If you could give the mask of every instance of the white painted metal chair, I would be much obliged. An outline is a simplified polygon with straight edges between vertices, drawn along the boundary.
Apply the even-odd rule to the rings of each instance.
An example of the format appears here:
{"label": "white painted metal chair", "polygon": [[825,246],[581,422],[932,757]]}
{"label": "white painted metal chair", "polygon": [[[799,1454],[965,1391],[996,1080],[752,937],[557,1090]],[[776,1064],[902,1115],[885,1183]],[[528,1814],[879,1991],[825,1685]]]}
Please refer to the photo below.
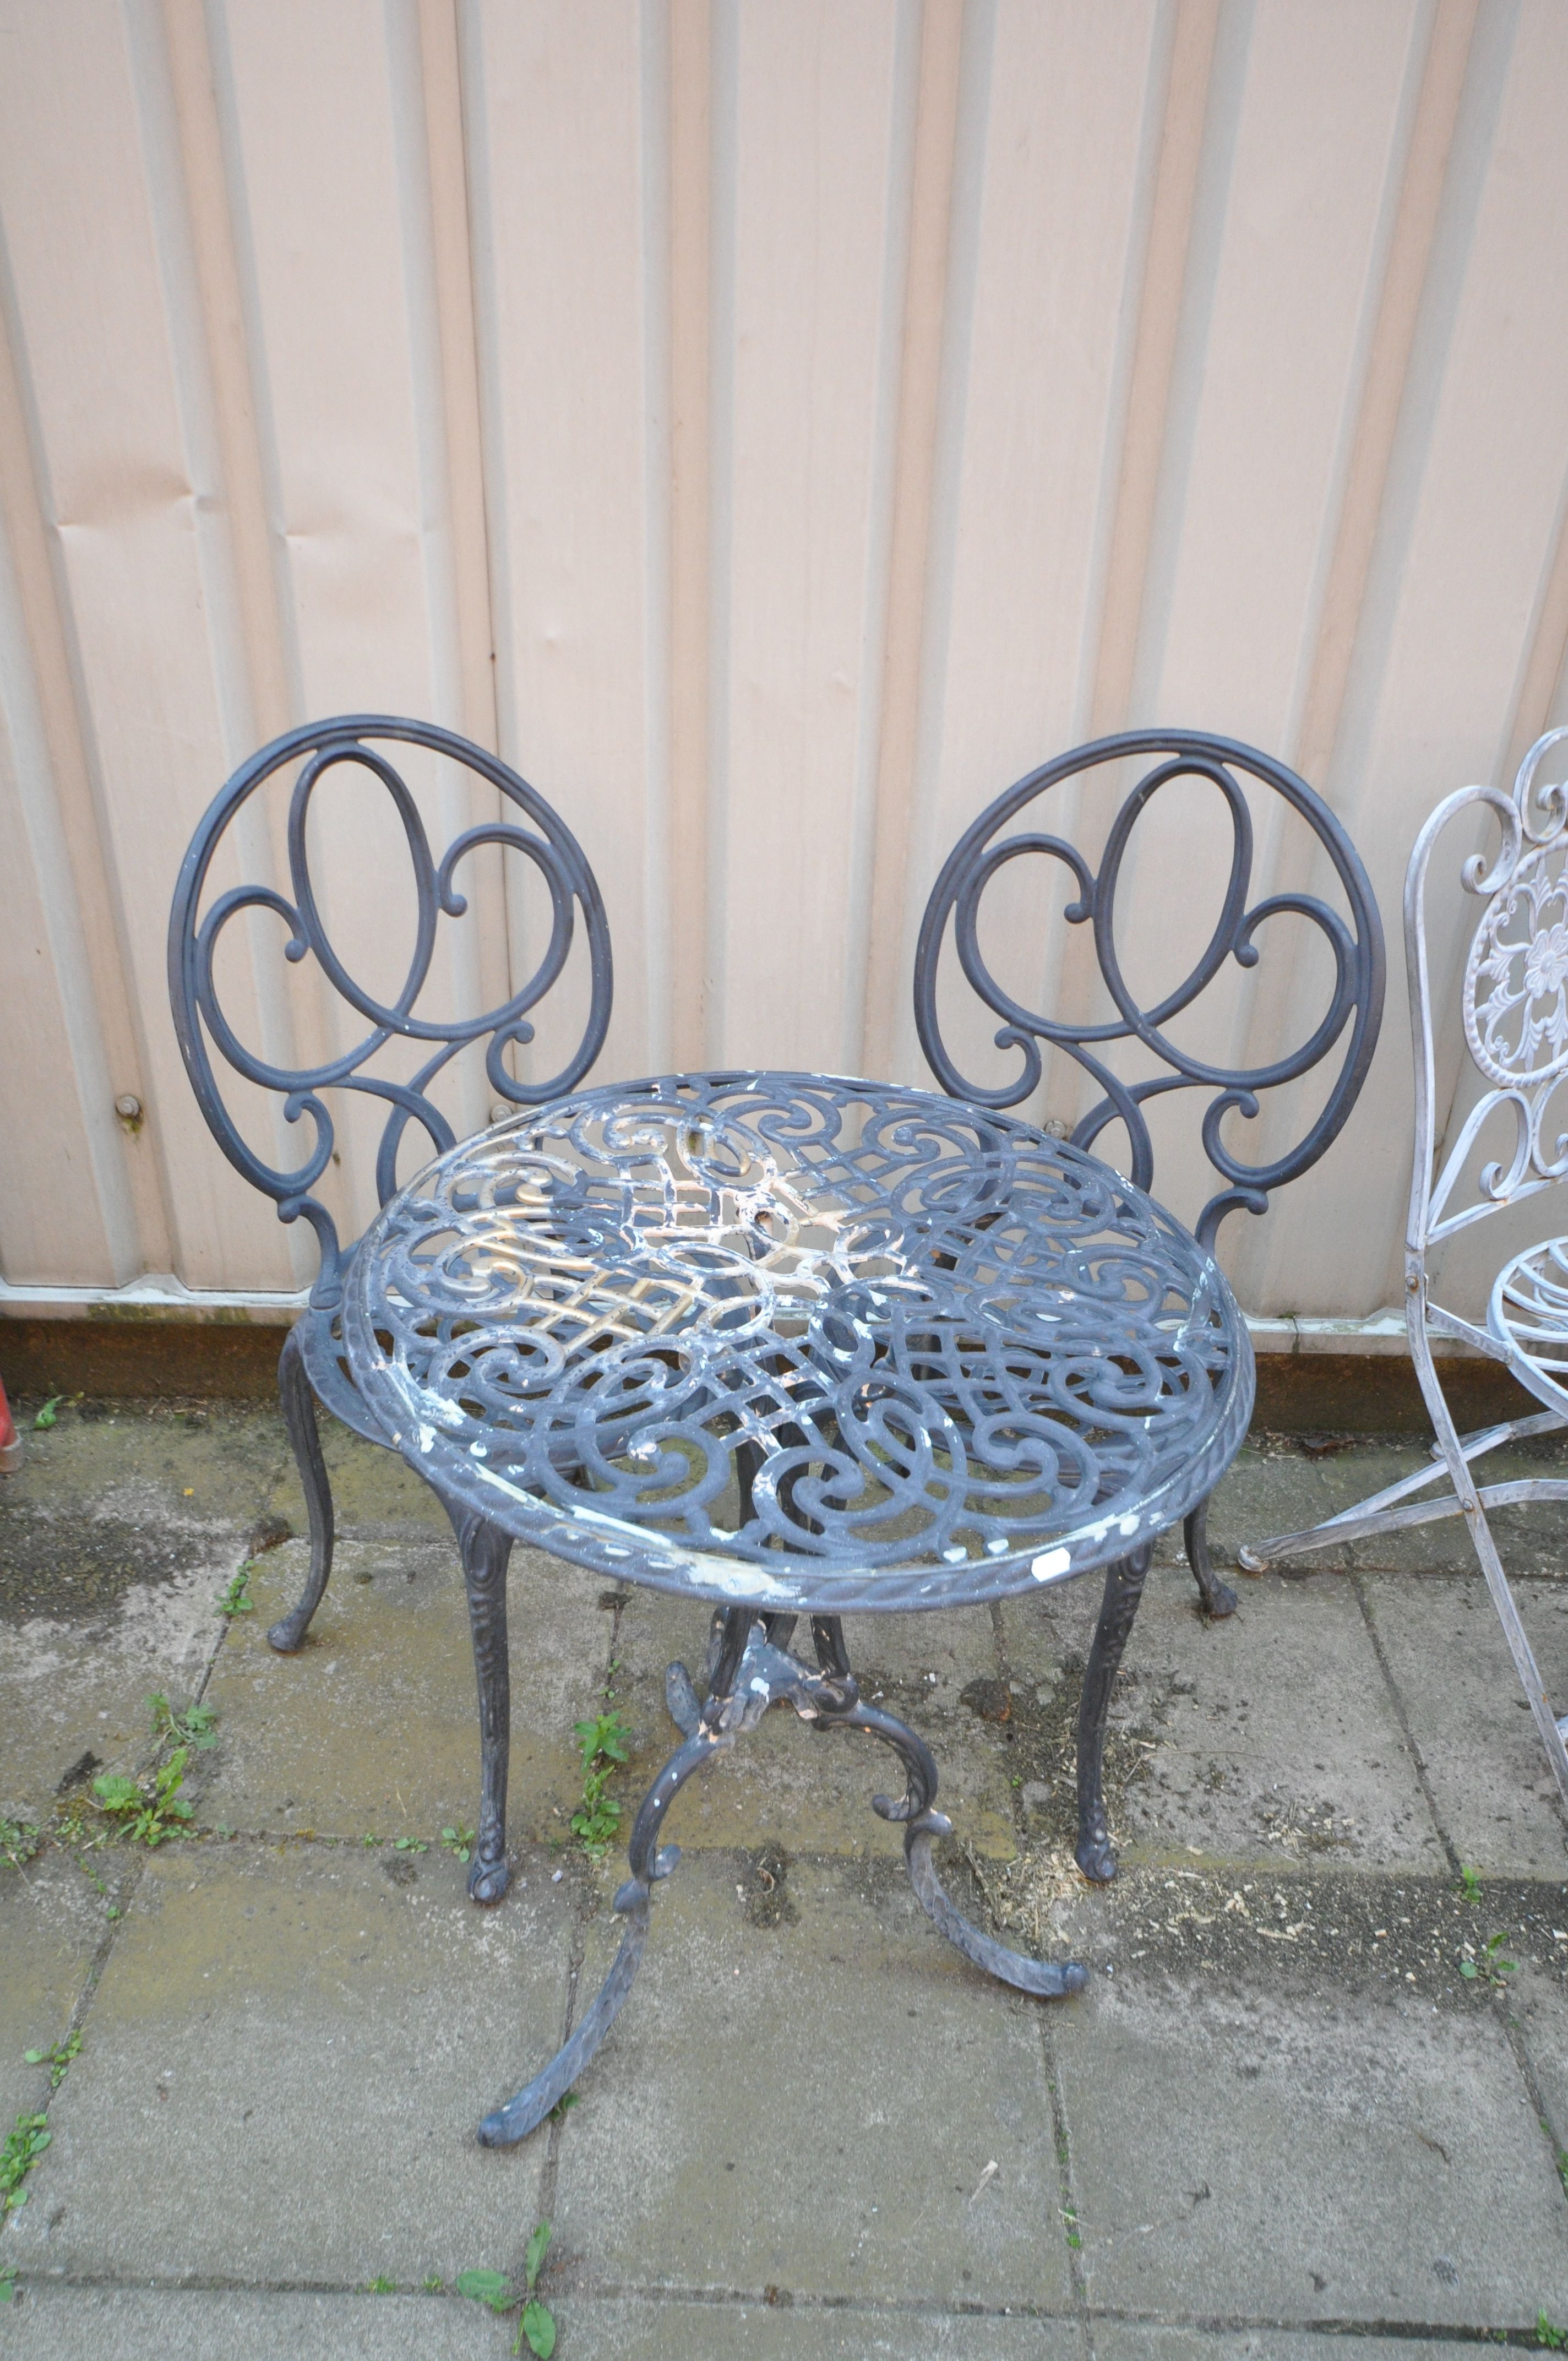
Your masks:
{"label": "white painted metal chair", "polygon": [[[1568,784],[1538,787],[1535,775],[1547,752],[1568,737],[1561,728],[1542,736],[1523,761],[1511,797],[1490,786],[1468,786],[1447,797],[1430,816],[1413,850],[1405,883],[1404,918],[1415,1060],[1416,1135],[1406,1250],[1406,1308],[1409,1349],[1435,1432],[1434,1464],[1307,1532],[1274,1537],[1243,1548],[1240,1561],[1252,1572],[1332,1545],[1463,1514],[1560,1789],[1568,1802],[1568,1713],[1554,1719],[1488,1521],[1488,1510],[1530,1501],[1568,1500],[1568,1481],[1543,1477],[1478,1486],[1471,1466],[1510,1440],[1568,1428],[1568,1235],[1552,1236],[1508,1257],[1496,1276],[1483,1327],[1431,1300],[1428,1254],[1454,1235],[1568,1179],[1568,1133],[1546,1131],[1549,1107],[1568,1074]],[[1437,1170],[1434,1052],[1425,912],[1426,874],[1437,838],[1468,807],[1496,815],[1504,841],[1491,867],[1480,852],[1464,862],[1464,890],[1486,899],[1465,965],[1461,1000],[1465,1043],[1486,1085]],[[1431,1345],[1434,1335],[1459,1339],[1504,1363],[1544,1411],[1461,1437],[1449,1410]],[[1485,1125],[1507,1110],[1516,1125],[1511,1153],[1467,1178]],[[1450,1488],[1442,1498],[1419,1498],[1446,1476]]]}

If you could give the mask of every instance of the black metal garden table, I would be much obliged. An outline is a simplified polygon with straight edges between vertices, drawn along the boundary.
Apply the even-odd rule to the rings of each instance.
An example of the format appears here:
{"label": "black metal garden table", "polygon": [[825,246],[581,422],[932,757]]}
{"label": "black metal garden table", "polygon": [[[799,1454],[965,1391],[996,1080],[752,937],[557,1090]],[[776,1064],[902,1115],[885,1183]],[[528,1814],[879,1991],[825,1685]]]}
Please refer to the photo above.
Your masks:
{"label": "black metal garden table", "polygon": [[[682,1664],[668,1668],[665,1696],[681,1741],[641,1805],[630,1837],[630,1877],[614,1897],[626,1931],[605,1986],[554,2061],[478,2128],[487,2145],[510,2145],[540,2124],[596,2052],[631,1985],[646,1942],[652,1888],[679,1859],[660,1828],[683,1784],[781,1702],[820,1729],[863,1732],[901,1758],[906,1792],[872,1808],[901,1826],[915,1894],[942,1933],[990,1974],[1042,1997],[1080,1990],[1086,1971],[1012,1953],[960,1916],[936,1876],[938,1765],[914,1730],[859,1698],[840,1618],[982,1604],[1108,1570],[1080,1715],[1078,1861],[1091,1879],[1114,1874],[1100,1783],[1107,1704],[1157,1536],[1207,1498],[1246,1432],[1255,1381],[1245,1323],[1212,1256],[1155,1202],[1096,1159],[1004,1115],[914,1089],[807,1074],[737,1071],[668,1077],[582,1092],[512,1118],[445,1153],[386,1205],[354,1254],[342,1334],[351,1375],[385,1438],[437,1489],[459,1530],[474,1612],[484,1763],[475,1893],[504,1893],[509,1692],[504,1579],[511,1543],[521,1540],[604,1576],[705,1601],[713,1614],[702,1694]],[[815,1666],[789,1646],[799,1618],[809,1619]]]}

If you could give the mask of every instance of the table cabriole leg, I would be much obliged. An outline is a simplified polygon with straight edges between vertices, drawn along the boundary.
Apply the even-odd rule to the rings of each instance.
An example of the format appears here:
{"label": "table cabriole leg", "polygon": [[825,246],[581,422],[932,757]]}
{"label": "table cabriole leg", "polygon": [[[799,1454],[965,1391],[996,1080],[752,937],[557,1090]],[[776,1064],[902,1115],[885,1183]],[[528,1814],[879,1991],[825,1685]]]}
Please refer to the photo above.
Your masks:
{"label": "table cabriole leg", "polygon": [[657,1840],[663,1818],[685,1782],[717,1752],[732,1745],[735,1733],[718,1730],[705,1721],[666,1763],[638,1810],[629,1843],[630,1876],[614,1895],[612,1908],[628,1922],[616,1958],[598,1995],[556,2056],[521,2092],[480,2121],[477,2137],[487,2147],[514,2146],[540,2125],[597,2054],[630,1992],[641,1964],[648,1935],[652,1885],[670,1874],[681,1857],[678,1846],[660,1847]]}
{"label": "table cabriole leg", "polygon": [[1014,1952],[981,1932],[957,1911],[938,1880],[932,1855],[935,1839],[951,1833],[951,1822],[933,1806],[939,1778],[934,1756],[920,1736],[898,1719],[853,1697],[853,1683],[849,1684],[852,1700],[842,1711],[825,1702],[819,1708],[824,1728],[859,1730],[890,1746],[901,1758],[906,1773],[906,1795],[895,1801],[880,1795],[872,1798],[873,1811],[885,1819],[904,1825],[906,1870],[918,1902],[942,1935],[975,1964],[998,1980],[1039,1998],[1062,1998],[1085,1988],[1087,1970],[1077,1962],[1043,1962]]}
{"label": "table cabriole leg", "polygon": [[321,1449],[313,1394],[305,1367],[298,1329],[291,1329],[281,1352],[279,1369],[280,1404],[307,1506],[311,1542],[311,1563],[304,1588],[295,1608],[270,1628],[268,1636],[270,1646],[279,1653],[298,1653],[327,1585],[334,1553],[334,1523],[331,1487]]}
{"label": "table cabriole leg", "polygon": [[1081,1872],[1094,1883],[1107,1883],[1116,1875],[1116,1862],[1111,1845],[1102,1793],[1102,1767],[1106,1720],[1113,1683],[1142,1596],[1152,1553],[1146,1544],[1108,1567],[1101,1611],[1086,1670],[1079,1716],[1078,1746],[1079,1833],[1074,1854]]}
{"label": "table cabriole leg", "polygon": [[481,1746],[481,1784],[475,1857],[468,1872],[467,1889],[472,1901],[488,1905],[500,1901],[511,1882],[506,1856],[506,1807],[510,1750],[510,1680],[506,1586],[512,1540],[499,1527],[447,1501],[458,1539],[469,1609],[478,1701]]}
{"label": "table cabriole leg", "polygon": [[[665,1814],[686,1780],[759,1720],[771,1705],[787,1703],[819,1729],[856,1730],[890,1746],[904,1764],[906,1783],[904,1797],[872,1796],[872,1809],[904,1828],[906,1867],[917,1899],[939,1931],[974,1963],[1000,1981],[1038,1997],[1062,1997],[1083,1989],[1088,1971],[1075,1962],[1046,1963],[1012,1952],[971,1925],[953,1906],[937,1877],[931,1854],[935,1838],[950,1833],[950,1822],[933,1808],[939,1775],[932,1751],[913,1729],[876,1708],[861,1704],[852,1674],[837,1669],[845,1653],[838,1619],[813,1619],[814,1637],[826,1669],[819,1675],[775,1646],[756,1609],[733,1608],[715,1613],[709,1656],[719,1675],[682,1746],[671,1756],[639,1807],[629,1842],[630,1876],[614,1896],[613,1908],[628,1921],[615,1960],[598,1995],[561,2050],[521,2092],[482,2120],[477,2136],[489,2147],[515,2145],[541,2125],[597,2053],[631,1989],[646,1946],[652,1883],[669,1875],[680,1859],[679,1847],[657,1841]],[[693,1686],[684,1665],[671,1665],[666,1675],[666,1696],[685,1708]]]}
{"label": "table cabriole leg", "polygon": [[1207,1498],[1185,1520],[1182,1532],[1189,1562],[1199,1587],[1204,1614],[1216,1620],[1235,1612],[1238,1602],[1235,1591],[1215,1574],[1208,1549],[1207,1522],[1210,1501]]}

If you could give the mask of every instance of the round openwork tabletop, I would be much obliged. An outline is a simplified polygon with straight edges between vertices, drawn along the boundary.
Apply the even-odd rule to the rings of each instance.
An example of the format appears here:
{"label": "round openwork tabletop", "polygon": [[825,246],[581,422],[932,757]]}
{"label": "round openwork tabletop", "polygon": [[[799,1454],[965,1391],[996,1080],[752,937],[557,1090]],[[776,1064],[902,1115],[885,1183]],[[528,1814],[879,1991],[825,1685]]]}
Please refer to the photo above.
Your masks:
{"label": "round openwork tabletop", "polygon": [[[384,1208],[356,1252],[344,1308],[345,1342],[355,1379],[389,1441],[441,1491],[524,1541],[615,1577],[719,1603],[826,1614],[972,1604],[1058,1582],[1124,1555],[1203,1500],[1238,1448],[1250,1415],[1255,1373],[1244,1321],[1215,1263],[1169,1215],[1097,1159],[1005,1115],[910,1088],[800,1074],[729,1072],[671,1077],[582,1092],[472,1137],[433,1163]],[[737,1466],[755,1467],[749,1518],[740,1522]]]}

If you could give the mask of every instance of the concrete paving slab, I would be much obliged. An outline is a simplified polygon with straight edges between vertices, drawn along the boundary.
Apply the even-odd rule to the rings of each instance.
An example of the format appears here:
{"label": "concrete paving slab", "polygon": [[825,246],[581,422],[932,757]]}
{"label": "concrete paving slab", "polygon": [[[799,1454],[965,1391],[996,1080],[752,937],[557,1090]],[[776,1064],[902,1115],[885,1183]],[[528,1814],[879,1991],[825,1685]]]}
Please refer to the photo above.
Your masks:
{"label": "concrete paving slab", "polygon": [[[1367,1577],[1365,1598],[1435,1798],[1438,1816],[1463,1861],[1493,1873],[1562,1876],[1568,1871],[1568,1832],[1551,1770],[1522,1695],[1498,1619],[1483,1583],[1430,1583],[1414,1576]],[[1513,1590],[1551,1696],[1562,1696],[1568,1709],[1568,1587],[1519,1581]]]}
{"label": "concrete paving slab", "polygon": [[338,1848],[233,1844],[175,1847],[150,1858],[92,2003],[87,2042],[49,2111],[54,2144],[34,2177],[33,2201],[9,2234],[20,2275],[361,2285],[382,2274],[407,2287],[483,2262],[509,2268],[537,2216],[540,2150],[499,2156],[477,2146],[474,2125],[520,2078],[524,2060],[560,2037],[570,1936],[566,1906],[537,1856],[502,1906],[485,1913],[466,1903],[459,1866],[437,1850],[412,1861]]}
{"label": "concrete paving slab", "polygon": [[[256,1612],[233,1622],[205,1697],[219,1712],[219,1744],[203,1798],[203,1819],[243,1829],[435,1838],[442,1827],[476,1824],[479,1770],[477,1709],[467,1609],[455,1547],[414,1527],[389,1539],[352,1534],[339,1543],[333,1576],[301,1653],[282,1658],[267,1644],[268,1627],[298,1598],[309,1560],[303,1543],[290,1543],[258,1560],[249,1587]],[[533,1551],[514,1551],[508,1594],[513,1676],[509,1830],[520,1843],[564,1836],[583,1777],[572,1724],[597,1710],[612,1628],[594,1581]]]}
{"label": "concrete paving slab", "polygon": [[[902,1876],[841,1861],[793,1861],[787,1872],[788,1916],[771,1927],[749,1924],[740,1861],[710,1854],[685,1860],[657,1896],[644,1970],[605,2048],[582,2078],[562,2143],[554,2220],[561,2251],[598,2280],[649,2288],[762,2290],[772,2283],[807,2296],[1069,2310],[1070,2286],[1038,2008],[976,1973],[923,1916]],[[592,1994],[609,1958],[615,1930],[605,1916],[594,1923],[579,1996]],[[975,2191],[992,2159],[1000,2171]]]}
{"label": "concrete paving slab", "polygon": [[59,2361],[269,2361],[286,2354],[291,2361],[341,2361],[347,2355],[373,2356],[382,2361],[469,2361],[510,2354],[511,2324],[457,2297],[211,2290],[160,2290],[49,2287],[33,2282],[0,2324],[5,2353]]}
{"label": "concrete paving slab", "polygon": [[[1546,2113],[1547,2135],[1563,2159],[1561,2169],[1568,2177],[1568,1996],[1536,1966],[1525,1960],[1509,1984],[1508,2006],[1521,2037]],[[1568,1959],[1568,1891],[1562,1894],[1563,1914],[1557,1929],[1563,1938],[1558,1953],[1559,1960]]]}
{"label": "concrete paving slab", "polygon": [[[436,1493],[395,1452],[367,1443],[318,1407],[318,1429],[334,1496],[335,1520],[339,1532],[383,1537],[411,1529],[451,1538],[451,1524]],[[282,1447],[265,1501],[266,1512],[284,1517],[298,1532],[307,1529],[305,1503],[280,1413],[272,1415]]]}
{"label": "concrete paving slab", "polygon": [[1302,1983],[1285,1991],[1263,1980],[1093,1980],[1080,2001],[1051,2020],[1080,2221],[1082,2266],[1091,2305],[1107,2310],[1214,2319],[1328,2320],[1526,2327],[1543,2307],[1554,2320],[1568,2315],[1568,2211],[1502,2026],[1494,2016]]}
{"label": "concrete paving slab", "polygon": [[[872,1793],[902,1793],[902,1772],[889,1749],[852,1735],[817,1732],[786,1709],[777,1709],[682,1797],[681,1841],[695,1848],[783,1844],[792,1850],[902,1859],[902,1837],[869,1808]],[[1010,1763],[995,1735],[961,1703],[962,1691],[976,1680],[994,1680],[995,1661],[989,1610],[966,1613],[862,1618],[845,1631],[863,1696],[912,1724],[934,1749],[941,1775],[940,1802],[974,1848],[989,1857],[1010,1859],[1016,1849]],[[680,1741],[664,1704],[664,1670],[672,1660],[685,1661],[701,1686],[708,1619],[699,1605],[638,1590],[621,1610],[618,1638],[617,1700],[633,1732],[633,1755],[620,1784],[629,1799],[640,1795]],[[803,1626],[792,1644],[808,1661],[813,1660],[808,1632]]]}
{"label": "concrete paving slab", "polygon": [[[0,1599],[14,1600],[33,1570],[15,1535],[35,1519],[65,1525],[78,1513],[109,1516],[120,1499],[127,1500],[126,1520],[135,1529],[146,1515],[195,1516],[247,1530],[262,1510],[289,1448],[278,1413],[218,1404],[180,1410],[158,1404],[60,1404],[52,1428],[27,1430],[23,1466],[0,1487],[0,1532],[9,1537],[0,1554]],[[114,1569],[98,1568],[100,1586],[112,1585]],[[88,1597],[84,1610],[91,1616],[95,1601]]]}
{"label": "concrete paving slab", "polygon": [[[1311,1455],[1296,1442],[1254,1436],[1245,1444],[1217,1488],[1211,1505],[1209,1529],[1212,1553],[1230,1570],[1240,1545],[1273,1533],[1305,1529],[1322,1521],[1343,1505],[1324,1471],[1338,1461]],[[1343,1551],[1325,1552],[1320,1562],[1331,1570],[1346,1563]],[[1234,1573],[1227,1576],[1245,1595],[1247,1577],[1237,1583]],[[1179,1530],[1171,1537],[1179,1544]]]}
{"label": "concrete paving slab", "polygon": [[[146,1580],[121,1582],[90,1621],[71,1613],[38,1612],[15,1622],[0,1618],[0,1816],[46,1822],[68,1773],[85,1780],[102,1770],[135,1772],[146,1759],[152,1737],[148,1697],[159,1691],[183,1704],[196,1692],[221,1631],[214,1603],[244,1554],[236,1530],[189,1517],[170,1518],[149,1522],[137,1549]],[[66,1580],[82,1567],[100,1565],[100,1533],[88,1517],[74,1518],[59,1534]]]}
{"label": "concrete paving slab", "polygon": [[[71,2361],[255,2361],[287,2353],[293,2361],[339,2361],[347,2354],[375,2355],[377,2361],[469,2361],[469,2356],[510,2354],[514,2326],[456,2297],[30,2288],[4,2325],[6,2352]],[[554,2303],[563,2361],[717,2361],[732,2355],[752,2361],[909,2361],[915,2354],[954,2357],[954,2361],[1078,2361],[1085,2347],[1075,2323],[924,2313],[634,2299],[596,2302],[576,2298]]]}
{"label": "concrete paving slab", "polygon": [[[1208,1624],[1168,1575],[1146,1589],[1113,1702],[1107,1778],[1114,1836],[1127,1861],[1190,1861],[1191,1852],[1243,1863],[1281,1863],[1321,1856],[1370,1868],[1444,1870],[1447,1861],[1352,1584],[1342,1576],[1302,1585],[1268,1575],[1246,1586],[1236,1615]],[[1015,1695],[1013,1754],[1030,1793],[1050,1789],[1030,1826],[1034,1841],[1070,1850],[1075,1820],[1076,1717],[1081,1663],[1098,1608],[1085,1582],[1053,1601],[1048,1614],[1009,1601],[1003,1621]]]}
{"label": "concrete paving slab", "polygon": [[956,2317],[940,2312],[797,2304],[782,2290],[780,2301],[696,2302],[630,2297],[599,2302],[574,2297],[554,2303],[563,2361],[720,2361],[738,2355],[744,2361],[916,2361],[916,2356],[952,2356],[952,2361],[1080,2361],[1087,2349],[1077,2322],[973,2313]]}
{"label": "concrete paving slab", "polygon": [[91,1769],[134,1770],[148,1750],[148,1693],[190,1696],[220,1631],[213,1604],[240,1562],[276,1462],[279,1437],[254,1413],[117,1407],[103,1416],[63,1407],[55,1428],[31,1433],[22,1471],[0,1484],[0,1728],[7,1733],[0,1764],[0,1814],[46,1817],[62,1775],[91,1752]]}
{"label": "concrete paving slab", "polygon": [[46,2103],[49,2086],[48,2069],[26,2064],[24,2053],[29,2048],[47,2049],[64,2037],[105,1927],[105,1899],[96,1894],[82,1873],[59,1853],[45,1853],[20,1870],[0,1865],[0,2137],[9,2131],[17,2112],[36,2110]]}
{"label": "concrete paving slab", "polygon": [[[1276,2327],[1229,2332],[1184,2327],[1148,2326],[1095,2323],[1095,2361],[1325,2361],[1331,2344],[1321,2334],[1284,2332]],[[1355,2361],[1480,2361],[1497,2353],[1497,2345],[1445,2336],[1442,2339],[1371,2336],[1356,2334],[1350,2346]]]}

